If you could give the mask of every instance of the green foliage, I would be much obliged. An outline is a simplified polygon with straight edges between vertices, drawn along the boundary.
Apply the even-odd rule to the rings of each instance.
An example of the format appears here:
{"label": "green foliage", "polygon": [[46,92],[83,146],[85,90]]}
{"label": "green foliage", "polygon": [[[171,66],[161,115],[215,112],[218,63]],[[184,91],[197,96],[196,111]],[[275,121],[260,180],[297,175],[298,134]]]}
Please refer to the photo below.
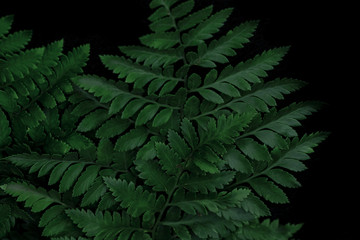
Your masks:
{"label": "green foliage", "polygon": [[318,110],[322,104],[315,102],[295,102],[278,108],[278,104],[285,96],[303,87],[305,82],[290,78],[270,79],[269,74],[285,57],[290,47],[282,46],[271,49],[262,49],[254,56],[235,65],[231,59],[254,35],[260,21],[247,21],[223,34],[222,29],[234,9],[228,8],[213,13],[213,5],[194,11],[195,0],[152,0],[149,5],[153,12],[148,18],[151,32],[139,38],[142,46],[119,46],[123,56],[101,54],[100,61],[115,75],[110,79],[82,71],[89,56],[89,45],[83,45],[63,54],[63,39],[42,47],[30,49],[26,47],[31,38],[31,31],[10,32],[13,16],[0,17],[0,238],[11,237],[19,220],[40,230],[42,238],[56,240],[122,240],[217,239],[236,240],[291,239],[300,228],[300,224],[281,224],[271,217],[272,205],[290,203],[286,188],[301,187],[296,174],[306,169],[306,162],[314,150],[328,135],[323,132],[299,134],[296,128],[301,126],[300,122]]}

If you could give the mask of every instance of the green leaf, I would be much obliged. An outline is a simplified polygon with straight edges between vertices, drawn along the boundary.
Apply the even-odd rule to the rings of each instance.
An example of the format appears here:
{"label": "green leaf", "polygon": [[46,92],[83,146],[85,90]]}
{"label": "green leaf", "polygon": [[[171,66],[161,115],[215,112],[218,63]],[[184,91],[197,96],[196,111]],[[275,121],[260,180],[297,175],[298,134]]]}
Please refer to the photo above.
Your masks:
{"label": "green leaf", "polygon": [[155,116],[159,109],[159,106],[156,104],[149,104],[140,111],[137,117],[135,122],[135,126],[138,126],[146,124],[149,121]]}
{"label": "green leaf", "polygon": [[23,31],[19,31],[9,35],[7,37],[0,39],[0,55],[4,55],[8,53],[11,53],[19,51],[25,47],[31,39],[32,33],[31,31],[27,30]]}
{"label": "green leaf", "polygon": [[119,47],[121,51],[129,57],[136,59],[136,63],[143,62],[144,66],[149,66],[153,68],[161,67],[165,67],[169,65],[173,64],[178,61],[181,60],[181,56],[174,50],[168,49],[170,50],[159,50],[151,48],[144,47],[138,46],[123,46]]}
{"label": "green leaf", "polygon": [[179,157],[175,151],[166,145],[160,142],[156,142],[155,145],[156,150],[159,161],[162,166],[162,169],[166,171],[167,174],[171,175],[175,175],[179,170],[179,166],[178,166],[181,162],[181,158]]}
{"label": "green leaf", "polygon": [[86,168],[86,169],[81,175],[78,179],[73,189],[73,191],[72,196],[75,197],[79,196],[85,193],[90,187],[91,186],[98,175],[100,168],[100,167],[96,165],[93,165]]}
{"label": "green leaf", "polygon": [[250,138],[242,138],[238,140],[237,139],[236,144],[243,153],[248,156],[252,159],[259,161],[270,161],[271,159],[271,157],[267,149],[264,145],[261,145],[252,139]]}
{"label": "green leaf", "polygon": [[205,89],[201,89],[197,90],[199,94],[207,100],[214,103],[219,104],[224,103],[224,101],[222,97],[214,91],[213,90]]}
{"label": "green leaf", "polygon": [[189,15],[186,17],[180,20],[179,19],[178,25],[179,31],[184,31],[191,28],[196,25],[200,23],[210,15],[213,9],[213,6],[211,5],[207,7]]}
{"label": "green leaf", "polygon": [[186,118],[184,118],[181,124],[181,127],[182,133],[185,139],[191,147],[191,148],[195,149],[199,141],[196,131],[190,120]]}
{"label": "green leaf", "polygon": [[137,222],[130,218],[127,214],[115,212],[112,214],[106,210],[104,213],[99,211],[94,214],[91,210],[77,209],[67,209],[66,213],[75,224],[89,237],[96,237],[93,239],[110,239],[107,237],[111,237],[111,239],[129,239],[130,235],[134,233],[139,233],[136,235],[143,237],[140,239],[145,239],[149,240],[149,236],[142,230]]}
{"label": "green leaf", "polygon": [[133,182],[128,183],[126,180],[117,180],[113,178],[107,177],[103,177],[104,181],[107,186],[110,190],[115,198],[115,200],[119,202],[122,207],[127,209],[128,214],[129,214],[133,217],[137,217],[147,212],[156,212],[156,197],[155,193],[149,193],[147,190],[143,191],[143,187],[139,185],[136,189]]}
{"label": "green leaf", "polygon": [[229,166],[233,169],[240,172],[250,174],[248,173],[253,173],[253,169],[252,166],[247,158],[239,151],[235,149],[228,151],[226,155],[224,156],[224,160],[228,162]]}
{"label": "green leaf", "polygon": [[139,127],[134,129],[122,136],[118,139],[115,146],[115,150],[122,151],[126,151],[134,149],[134,148],[142,146],[145,142],[148,136],[148,132],[145,128],[141,127]]}
{"label": "green leaf", "polygon": [[26,183],[16,182],[10,182],[10,183],[2,185],[0,187],[4,191],[14,197],[17,197],[17,201],[22,202],[20,201],[25,201],[25,207],[31,207],[31,211],[35,212],[39,212],[44,210],[50,205],[54,203],[61,203],[60,199],[60,195],[54,191],[47,192],[44,188],[36,188],[32,185]]}
{"label": "green leaf", "polygon": [[86,132],[90,131],[94,129],[104,122],[104,121],[110,117],[105,109],[98,109],[93,112],[87,115],[79,124],[77,128],[78,131],[82,132]]}
{"label": "green leaf", "polygon": [[200,102],[200,100],[195,96],[190,96],[192,97],[188,98],[185,104],[184,109],[184,115],[189,118],[196,116],[199,114]]}
{"label": "green leaf", "polygon": [[180,135],[176,132],[174,130],[170,129],[168,133],[168,140],[170,145],[175,152],[183,159],[184,159],[190,154],[191,150],[184,140],[184,139],[180,137]]}
{"label": "green leaf", "polygon": [[139,38],[142,44],[143,44],[148,47],[154,48],[159,50],[163,50],[168,49],[173,47],[177,44],[179,43],[179,36],[177,32],[156,32],[158,33],[154,33],[146,35],[145,35]]}
{"label": "green leaf", "polygon": [[81,173],[86,164],[83,163],[78,163],[69,167],[69,168],[65,173],[60,182],[59,188],[59,192],[62,193],[68,191],[73,184]]}
{"label": "green leaf", "polygon": [[192,162],[200,169],[205,172],[213,174],[217,173],[221,172],[220,171],[216,165],[212,163],[201,158],[197,158]]}
{"label": "green leaf", "polygon": [[190,191],[194,192],[198,192],[206,194],[207,194],[209,190],[211,192],[216,192],[216,189],[223,189],[225,185],[229,184],[233,179],[235,175],[235,172],[231,171],[221,171],[221,172],[213,174],[199,175],[201,176],[191,175],[191,177],[188,173],[184,173],[181,177],[179,182],[181,186],[182,186]]}
{"label": "green leaf", "polygon": [[8,16],[1,17],[0,20],[0,37],[2,37],[10,31],[11,27],[12,24],[14,19],[13,15],[6,15]]}
{"label": "green leaf", "polygon": [[249,183],[251,186],[255,191],[257,193],[262,197],[267,200],[273,203],[278,203],[282,204],[284,203],[288,203],[289,201],[285,193],[277,186],[266,178],[264,177],[259,177],[250,180]]}
{"label": "green leaf", "polygon": [[96,137],[99,138],[111,138],[115,136],[117,136],[121,134],[128,129],[131,124],[131,122],[130,121],[126,119],[122,119],[118,116],[115,117],[108,120],[100,127],[98,129],[96,132]]}
{"label": "green leaf", "polygon": [[301,185],[293,175],[281,169],[277,168],[278,169],[271,169],[271,170],[266,172],[266,175],[272,179],[275,182],[285,187],[296,188],[301,186]]}
{"label": "green leaf", "polygon": [[254,135],[261,141],[272,148],[278,147],[282,149],[286,147],[287,144],[286,143],[285,139],[282,138],[278,133],[268,130],[260,130],[262,131],[257,131]]}
{"label": "green leaf", "polygon": [[152,127],[158,127],[163,125],[167,123],[170,119],[172,115],[173,111],[173,109],[171,108],[164,108],[166,109],[162,109],[155,117],[153,121]]}
{"label": "green leaf", "polygon": [[173,18],[177,19],[185,16],[189,13],[190,13],[193,8],[195,4],[194,0],[190,0],[183,2],[176,6],[171,10],[171,14]]}
{"label": "green leaf", "polygon": [[126,105],[126,106],[123,111],[121,117],[123,119],[127,119],[131,117],[140,109],[141,109],[146,102],[142,99],[135,99],[131,101]]}
{"label": "green leaf", "polygon": [[198,56],[195,60],[193,64],[205,67],[217,67],[213,62],[224,63],[228,62],[227,56],[236,56],[234,49],[238,49],[243,47],[245,43],[249,42],[249,38],[253,36],[253,33],[258,25],[258,21],[248,21],[231,30],[224,36],[223,36],[218,40],[213,40],[207,48],[205,44],[204,45],[200,44],[198,47]]}
{"label": "green leaf", "polygon": [[94,93],[94,96],[99,97],[101,97],[100,102],[101,103],[106,103],[110,101],[122,93],[122,91],[108,81],[104,78],[94,75],[81,75],[83,76],[78,76],[74,78],[72,78],[72,81],[77,85],[83,89],[87,90],[90,93]]}
{"label": "green leaf", "polygon": [[[232,9],[228,8],[230,9],[226,9],[222,10],[211,16],[206,20],[201,23],[194,29],[193,29],[187,34],[182,35],[182,38],[185,46],[195,46],[201,43],[205,40],[211,38],[214,34],[218,32],[232,12]],[[181,26],[180,24],[179,22],[179,26]]]}

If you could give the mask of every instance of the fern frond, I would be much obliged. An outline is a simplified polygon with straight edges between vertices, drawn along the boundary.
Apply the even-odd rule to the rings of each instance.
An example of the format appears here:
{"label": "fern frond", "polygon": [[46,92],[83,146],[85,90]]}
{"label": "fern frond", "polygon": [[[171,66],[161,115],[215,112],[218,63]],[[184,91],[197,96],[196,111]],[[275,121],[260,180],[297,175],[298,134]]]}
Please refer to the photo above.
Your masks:
{"label": "fern frond", "polygon": [[94,213],[90,210],[68,209],[66,212],[73,222],[79,226],[86,235],[88,237],[94,237],[94,239],[106,239],[141,240],[141,239],[148,240],[152,238],[147,234],[148,230],[141,228],[140,223],[125,213],[121,214],[117,212],[111,213],[107,211]]}
{"label": "fern frond", "polygon": [[191,232],[201,239],[209,239],[213,238],[218,239],[227,236],[228,231],[235,231],[236,227],[233,221],[224,219],[219,217],[214,214],[210,214],[203,216],[198,216],[186,215],[178,221],[162,221],[161,224],[165,226],[169,226],[173,228],[175,233],[179,235],[181,239],[191,239]]}
{"label": "fern frond", "polygon": [[0,40],[0,56],[4,56],[8,53],[12,53],[17,52],[21,50],[27,45],[30,40],[32,35],[32,31],[19,31],[12,34],[10,34]]}
{"label": "fern frond", "polygon": [[182,40],[185,47],[190,46],[195,46],[204,42],[204,40],[211,38],[214,34],[218,32],[232,12],[231,8],[227,9],[225,9],[218,12],[214,14],[207,19],[201,23],[195,28],[189,31],[189,33],[184,33],[182,36]]}
{"label": "fern frond", "polygon": [[107,177],[103,179],[105,183],[112,193],[116,201],[120,202],[123,208],[127,208],[127,212],[133,217],[138,217],[143,214],[150,216],[157,212],[162,207],[165,202],[165,199],[163,195],[157,198],[155,194],[147,191],[147,190],[143,191],[143,187],[139,186],[135,188],[135,184],[131,182],[129,183],[125,180],[117,180],[113,178]]}
{"label": "fern frond", "polygon": [[300,139],[296,136],[291,142],[288,138],[285,149],[275,148],[271,153],[271,158],[269,159],[261,165],[256,165],[252,164],[253,171],[252,173],[248,172],[246,175],[242,175],[238,178],[236,183],[232,184],[229,188],[235,187],[244,183],[249,183],[255,192],[267,200],[274,203],[287,203],[288,199],[285,193],[278,185],[285,187],[295,188],[300,186],[300,184],[294,176],[285,170],[297,172],[305,170],[306,167],[302,161],[309,159],[309,154],[312,153],[314,148],[327,137],[327,133],[318,132],[313,134],[308,135],[306,134]]}
{"label": "fern frond", "polygon": [[226,194],[224,192],[218,193],[220,194],[211,193],[203,195],[190,192],[186,194],[184,189],[180,188],[174,193],[172,201],[169,205],[172,206],[176,206],[188,214],[192,215],[201,214],[208,215],[209,212],[220,214],[222,210],[225,210],[230,208],[235,207],[241,206],[241,201],[247,197],[251,190],[245,189],[236,189]]}
{"label": "fern frond", "polygon": [[14,17],[13,15],[10,15],[2,17],[0,19],[0,38],[4,38],[2,37],[9,32],[11,28],[12,22],[13,24]]}
{"label": "fern frond", "polygon": [[2,83],[13,82],[15,78],[22,78],[26,75],[30,73],[30,70],[36,69],[37,65],[40,61],[42,57],[44,52],[44,48],[38,48],[34,49],[31,49],[17,54],[13,54],[0,59],[0,70],[1,68],[0,76],[0,80]]}
{"label": "fern frond", "polygon": [[[161,71],[161,69],[154,69],[134,63],[130,60],[126,59],[122,57],[107,55],[102,55],[101,59],[103,63],[108,69],[113,71],[120,78],[125,78],[125,83],[134,83],[134,88],[143,88],[147,84],[151,83],[152,81],[156,81],[156,82],[160,81],[162,83],[159,88],[169,81],[175,84],[184,81],[183,79],[172,76],[172,72],[170,68],[167,70]],[[154,90],[150,92],[155,92]]]}
{"label": "fern frond", "polygon": [[42,235],[42,236],[51,237],[60,236],[65,234],[70,236],[74,234],[74,235],[78,235],[78,232],[76,231],[76,227],[71,221],[65,213],[66,207],[62,205],[54,205],[45,211],[40,219],[39,223],[39,227],[43,228]]}
{"label": "fern frond", "polygon": [[161,67],[166,67],[177,62],[178,61],[182,59],[182,56],[174,50],[158,50],[150,48],[138,46],[120,46],[120,51],[127,55],[129,57],[136,59],[136,63],[140,63],[143,62],[143,65],[146,66],[150,67],[154,69]]}
{"label": "fern frond", "polygon": [[23,182],[9,182],[11,183],[1,185],[0,188],[8,194],[14,197],[17,197],[17,201],[25,201],[25,207],[31,207],[31,211],[38,212],[42,211],[52,204],[56,203],[59,204],[63,204],[61,201],[60,194],[52,189],[48,192],[43,188],[37,188],[30,184]]}
{"label": "fern frond", "polygon": [[30,173],[38,172],[38,177],[50,174],[48,184],[52,185],[60,181],[59,192],[67,192],[73,185],[73,190],[72,194],[74,197],[86,193],[92,185],[98,176],[101,166],[96,165],[94,162],[88,162],[81,160],[74,154],[69,154],[63,158],[56,156],[34,154],[20,154],[7,157],[6,159],[17,166],[26,168],[30,167],[29,172]]}
{"label": "fern frond", "polygon": [[199,192],[205,194],[209,192],[216,192],[218,188],[219,189],[223,189],[225,185],[227,185],[234,179],[235,173],[236,172],[230,171],[223,171],[223,172],[212,174],[201,175],[197,176],[196,175],[192,176],[191,177],[188,173],[184,173],[181,177],[179,181],[179,185],[188,190],[192,192]]}
{"label": "fern frond", "polygon": [[292,239],[293,235],[303,226],[300,224],[291,224],[281,225],[278,220],[271,221],[267,219],[262,222],[253,222],[243,225],[236,233],[236,237],[246,240],[287,240]]}
{"label": "fern frond", "polygon": [[252,59],[238,64],[235,68],[229,65],[218,75],[217,71],[214,69],[207,74],[203,86],[192,89],[191,92],[197,92],[208,101],[218,104],[224,103],[223,98],[215,90],[219,91],[222,94],[232,97],[239,97],[240,95],[239,89],[247,91],[251,89],[250,83],[261,83],[260,77],[266,77],[267,75],[266,71],[273,69],[273,66],[277,65],[288,51],[288,47],[283,47],[266,51]]}
{"label": "fern frond", "polygon": [[[249,42],[249,38],[253,36],[253,33],[257,27],[259,21],[250,21],[242,24],[229,31],[226,35],[222,37],[218,40],[212,40],[208,46],[204,43],[198,44],[198,50],[196,58],[195,58],[190,55],[189,56],[188,60],[191,64],[204,67],[216,67],[215,63],[227,63],[228,59],[227,57],[236,55],[235,49],[243,48],[244,44]],[[189,54],[193,54],[191,51]]]}
{"label": "fern frond", "polygon": [[[317,102],[307,102],[293,103],[288,106],[283,108],[278,111],[274,108],[271,109],[270,112],[264,115],[263,119],[255,118],[251,128],[248,128],[242,136],[243,137],[254,135],[258,138],[265,143],[269,144],[267,139],[262,130],[270,130],[276,133],[286,137],[293,137],[298,136],[294,128],[302,125],[299,121],[306,119],[310,115],[318,110],[321,103]],[[274,139],[277,135],[272,136]]]}

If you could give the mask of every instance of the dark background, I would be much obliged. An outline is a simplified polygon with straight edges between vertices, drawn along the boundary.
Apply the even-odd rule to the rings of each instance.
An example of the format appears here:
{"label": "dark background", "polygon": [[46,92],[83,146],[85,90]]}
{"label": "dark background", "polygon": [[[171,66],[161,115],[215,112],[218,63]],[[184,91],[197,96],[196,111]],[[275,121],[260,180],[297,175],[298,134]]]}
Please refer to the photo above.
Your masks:
{"label": "dark background", "polygon": [[[358,76],[352,73],[358,63],[352,43],[356,29],[351,20],[353,6],[340,5],[336,2],[316,5],[302,1],[293,1],[264,3],[260,1],[214,0],[197,0],[197,9],[213,3],[215,11],[228,7],[235,7],[234,11],[225,28],[230,29],[244,21],[257,19],[261,21],[258,29],[250,44],[246,45],[250,50],[239,50],[240,60],[266,49],[279,46],[291,45],[290,53],[272,74],[281,77],[293,77],[309,82],[308,86],[285,100],[285,104],[293,101],[318,100],[327,104],[320,112],[315,114],[305,121],[301,130],[308,133],[321,130],[331,132],[330,137],[316,149],[311,161],[307,162],[308,170],[296,175],[303,186],[299,189],[287,191],[291,204],[275,206],[273,210],[274,218],[280,218],[282,222],[305,223],[302,229],[297,235],[297,239],[355,239],[355,223],[359,219],[358,208],[355,203],[355,194],[359,188],[356,184],[356,175],[355,170],[358,157],[355,153],[359,144],[356,123],[358,118],[357,81]],[[0,8],[0,17],[10,14],[16,15],[12,30],[33,29],[33,36],[30,47],[38,47],[63,38],[65,42],[65,50],[87,43],[91,43],[91,56],[86,72],[104,75],[109,74],[101,64],[97,55],[102,54],[119,54],[117,46],[124,45],[137,45],[139,37],[149,32],[147,18],[151,13],[146,0],[110,1],[101,1],[87,2],[86,5],[75,5],[75,1],[68,3],[64,2],[39,4],[10,1],[2,1]]]}

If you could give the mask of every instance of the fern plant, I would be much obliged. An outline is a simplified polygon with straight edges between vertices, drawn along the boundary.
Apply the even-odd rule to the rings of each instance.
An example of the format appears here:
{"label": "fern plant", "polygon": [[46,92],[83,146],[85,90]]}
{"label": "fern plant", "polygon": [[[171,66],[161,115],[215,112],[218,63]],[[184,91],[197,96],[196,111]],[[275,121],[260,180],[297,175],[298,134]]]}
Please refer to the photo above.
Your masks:
{"label": "fern plant", "polygon": [[7,17],[0,19],[0,71],[2,83],[0,93],[0,123],[1,163],[6,171],[1,180],[1,221],[0,235],[5,236],[15,224],[14,219],[23,214],[26,222],[35,222],[44,238],[56,240],[113,239],[124,240],[215,239],[236,240],[291,239],[300,228],[301,224],[282,224],[271,216],[270,204],[285,204],[289,202],[285,188],[295,188],[301,185],[293,174],[306,169],[305,163],[316,146],[326,138],[326,132],[315,132],[299,136],[296,130],[304,119],[319,109],[320,102],[300,102],[278,109],[277,102],[306,84],[302,81],[291,78],[269,79],[268,73],[284,58],[290,48],[280,47],[266,50],[248,60],[233,64],[230,59],[251,40],[259,21],[247,21],[219,37],[220,30],[232,12],[231,8],[213,12],[213,5],[193,12],[195,0],[151,0],[150,7],[154,12],[148,17],[151,33],[140,37],[141,46],[119,46],[122,55],[101,55],[100,59],[107,69],[114,73],[114,80],[82,72],[89,50],[88,44],[77,48],[67,55],[61,53],[62,40],[40,49],[24,50],[26,32],[7,34],[13,18]]}

